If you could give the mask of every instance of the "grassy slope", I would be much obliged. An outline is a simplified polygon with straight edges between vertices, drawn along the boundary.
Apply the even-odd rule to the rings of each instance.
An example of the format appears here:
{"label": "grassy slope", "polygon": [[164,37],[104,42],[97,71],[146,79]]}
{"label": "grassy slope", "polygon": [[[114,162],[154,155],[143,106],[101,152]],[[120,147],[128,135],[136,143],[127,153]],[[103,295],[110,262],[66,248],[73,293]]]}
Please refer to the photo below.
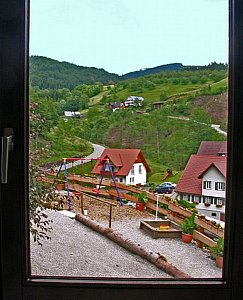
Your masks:
{"label": "grassy slope", "polygon": [[[89,136],[83,137],[98,143],[105,144],[113,148],[116,143],[112,143],[112,139],[118,141],[125,147],[139,147],[144,150],[147,159],[153,171],[149,176],[149,182],[156,184],[160,183],[162,178],[166,172],[169,163],[168,157],[175,154],[181,153],[181,160],[186,162],[189,156],[189,151],[193,145],[196,150],[195,145],[188,144],[186,140],[194,139],[196,135],[191,135],[189,126],[185,131],[183,123],[179,120],[173,120],[173,127],[169,123],[167,128],[163,129],[163,121],[156,116],[156,111],[151,111],[148,116],[149,120],[146,122],[146,116],[141,116],[141,120],[135,115],[128,120],[119,117],[120,113],[111,114],[106,104],[101,102],[102,98],[108,94],[110,90],[104,89],[100,94],[90,99],[89,107],[97,108],[99,112],[99,116],[103,118],[95,124],[95,120],[87,126],[86,131],[93,127],[92,131],[98,130],[96,137]],[[201,93],[204,94],[209,92],[207,89],[210,84],[210,93],[218,93],[219,89],[227,87],[227,78],[214,83],[210,79],[204,84],[174,84],[170,82],[162,84],[156,84],[154,90],[143,88],[143,91],[135,91],[131,92],[128,88],[116,92],[115,96],[115,101],[124,100],[130,95],[137,95],[145,97],[145,106],[160,99],[161,94],[165,94],[167,98],[165,109],[169,110],[170,114],[178,116],[178,111],[174,110],[178,105],[185,104],[189,106],[192,100],[187,100],[189,96],[194,96]],[[61,142],[56,144],[52,152],[52,161],[62,158],[64,156],[76,156],[80,151],[80,146],[85,144],[80,138],[63,136]],[[161,156],[159,160],[156,151],[157,142],[155,142],[156,136],[151,128],[146,127],[146,134],[151,136],[146,140],[143,148],[143,139],[144,132],[140,129],[149,125],[151,117],[156,119],[161,129],[162,134],[163,130],[168,131],[169,136],[161,136]],[[165,180],[178,182],[181,173],[172,168],[174,176]],[[87,154],[91,151],[90,146],[84,148],[82,153]],[[173,146],[180,140],[184,143],[179,143],[176,147],[183,147],[178,151]],[[196,130],[207,131],[213,131],[202,126]],[[114,94],[109,94],[109,101],[113,101]],[[102,127],[102,122],[105,122],[102,131],[99,132],[99,127]],[[183,152],[186,146],[187,155]],[[136,133],[141,132],[142,136]],[[182,135],[187,132],[187,136]],[[127,132],[123,131],[128,128]],[[149,154],[152,149],[153,153]],[[215,138],[220,140],[220,137]],[[204,135],[202,133],[202,140]],[[183,115],[183,112],[179,111]]]}

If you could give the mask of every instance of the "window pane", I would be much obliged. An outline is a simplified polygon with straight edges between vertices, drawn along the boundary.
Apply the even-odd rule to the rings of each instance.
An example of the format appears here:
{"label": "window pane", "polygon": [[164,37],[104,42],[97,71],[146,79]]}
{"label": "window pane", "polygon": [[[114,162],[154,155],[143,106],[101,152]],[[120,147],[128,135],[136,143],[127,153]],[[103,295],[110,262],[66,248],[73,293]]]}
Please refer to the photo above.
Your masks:
{"label": "window pane", "polygon": [[[222,278],[222,269],[215,265],[216,254],[222,254],[222,240],[224,233],[226,168],[227,153],[226,145],[227,109],[228,44],[227,1],[154,1],[123,0],[118,3],[113,1],[67,1],[61,0],[43,1],[31,0],[30,80],[30,184],[31,274],[37,276],[59,276],[125,278],[152,278],[161,279],[190,277],[199,278]],[[181,240],[182,230],[193,233],[193,243],[187,244]]]}

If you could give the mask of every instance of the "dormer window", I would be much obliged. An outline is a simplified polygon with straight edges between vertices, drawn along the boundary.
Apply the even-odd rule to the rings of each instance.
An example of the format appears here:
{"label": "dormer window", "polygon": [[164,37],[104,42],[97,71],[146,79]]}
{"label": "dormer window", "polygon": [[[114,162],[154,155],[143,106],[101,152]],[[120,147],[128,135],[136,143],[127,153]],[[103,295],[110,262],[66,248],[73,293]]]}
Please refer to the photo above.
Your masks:
{"label": "dormer window", "polygon": [[203,189],[205,189],[210,190],[212,186],[212,182],[210,181],[204,181],[203,184]]}

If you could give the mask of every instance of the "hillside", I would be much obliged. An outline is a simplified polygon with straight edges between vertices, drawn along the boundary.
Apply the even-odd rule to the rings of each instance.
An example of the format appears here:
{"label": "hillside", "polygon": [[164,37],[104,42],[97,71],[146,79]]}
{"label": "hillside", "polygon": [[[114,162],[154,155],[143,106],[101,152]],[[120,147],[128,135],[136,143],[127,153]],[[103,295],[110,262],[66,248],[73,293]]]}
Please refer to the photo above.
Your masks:
{"label": "hillside", "polygon": [[118,80],[120,76],[108,72],[103,69],[99,69],[92,67],[87,67],[79,66],[66,62],[60,62],[56,60],[45,57],[39,56],[30,56],[30,79],[32,86],[37,86],[41,89],[57,89],[66,88],[71,89],[78,85],[83,84],[93,84],[97,82],[104,84]]}
{"label": "hillside", "polygon": [[[45,159],[45,162],[61,159],[67,155],[78,156],[82,145],[86,141],[114,148],[141,148],[153,171],[153,178],[161,179],[161,175],[168,167],[177,172],[183,170],[191,154],[196,153],[201,141],[206,140],[210,141],[225,140],[225,136],[221,135],[211,128],[211,124],[220,124],[225,131],[227,112],[227,69],[192,69],[180,71],[168,71],[125,80],[106,86],[81,84],[70,90],[66,88],[54,90],[31,88],[31,101],[38,104],[35,110],[45,118],[38,144],[43,147],[45,143],[49,144],[51,155]],[[131,107],[113,112],[108,104],[113,102],[124,101],[130,95],[140,96],[144,97],[143,105],[138,107]],[[75,109],[79,110],[81,114],[79,119],[63,119],[63,110]],[[163,104],[159,108],[154,105],[158,100]]]}
{"label": "hillside", "polygon": [[185,67],[180,63],[170,63],[172,64],[167,64],[151,68],[142,69],[138,71],[130,72],[121,76],[121,80],[122,80],[141,77],[147,75],[159,73],[165,71],[179,71],[183,69]]}

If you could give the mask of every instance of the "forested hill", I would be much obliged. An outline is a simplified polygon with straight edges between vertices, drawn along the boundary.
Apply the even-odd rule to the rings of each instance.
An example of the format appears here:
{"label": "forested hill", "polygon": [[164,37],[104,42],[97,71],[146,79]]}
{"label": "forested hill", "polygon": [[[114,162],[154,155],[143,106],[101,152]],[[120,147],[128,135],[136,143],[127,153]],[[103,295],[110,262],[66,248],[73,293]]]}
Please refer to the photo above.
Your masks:
{"label": "forested hill", "polygon": [[104,85],[112,84],[122,80],[144,77],[144,76],[149,75],[158,74],[164,72],[205,69],[212,70],[226,70],[227,66],[223,64],[212,63],[207,66],[184,66],[180,63],[174,63],[157,66],[152,68],[142,69],[139,71],[130,72],[121,76],[108,72],[103,69],[99,69],[94,67],[85,67],[66,62],[62,62],[49,58],[41,56],[30,56],[30,79],[32,87],[38,87],[41,89],[60,89],[65,88],[72,89],[81,84],[94,84],[98,82]]}
{"label": "forested hill", "polygon": [[126,79],[135,78],[147,75],[159,73],[163,71],[179,71],[183,69],[185,67],[180,63],[170,63],[172,64],[167,64],[151,68],[142,69],[138,71],[130,72],[121,76],[121,79]]}
{"label": "forested hill", "polygon": [[32,86],[37,87],[41,89],[58,89],[65,88],[72,89],[76,86],[82,84],[93,84],[99,82],[105,85],[118,82],[119,80],[123,80],[131,78],[136,78],[141,77],[146,75],[155,74],[164,71],[179,71],[185,68],[181,63],[173,63],[159,66],[151,68],[143,69],[139,71],[130,72],[121,76],[116,74],[107,72],[103,69],[99,69],[94,67],[88,67],[78,66],[74,64],[66,62],[60,62],[56,60],[49,58],[41,56],[30,56],[30,79]]}
{"label": "forested hill", "polygon": [[30,79],[32,86],[38,87],[41,89],[58,89],[65,88],[72,89],[76,86],[82,84],[93,84],[97,82],[104,84],[115,82],[119,81],[119,76],[115,74],[107,72],[103,69],[100,69],[92,67],[87,67],[79,66],[66,62],[60,62],[56,60],[41,56],[30,56]]}

